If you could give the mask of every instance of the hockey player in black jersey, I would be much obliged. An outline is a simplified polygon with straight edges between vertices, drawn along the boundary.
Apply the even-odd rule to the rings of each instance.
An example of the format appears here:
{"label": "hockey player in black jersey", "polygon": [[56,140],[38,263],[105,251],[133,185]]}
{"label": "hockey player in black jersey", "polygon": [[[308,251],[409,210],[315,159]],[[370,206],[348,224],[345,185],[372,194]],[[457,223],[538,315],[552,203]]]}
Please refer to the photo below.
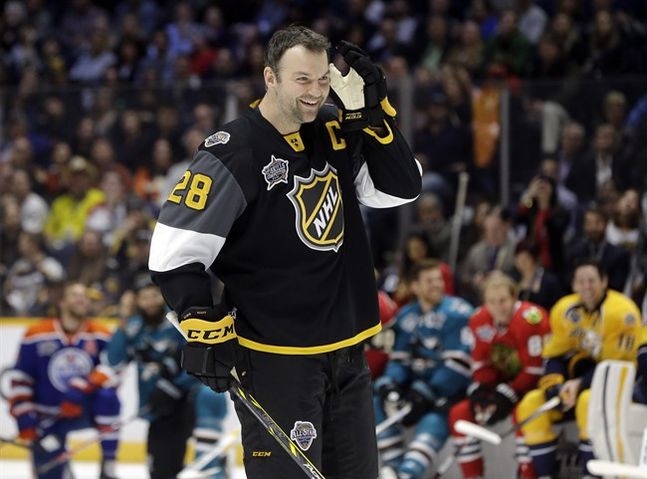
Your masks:
{"label": "hockey player in black jersey", "polygon": [[[149,266],[169,305],[180,315],[180,325],[190,340],[183,352],[183,366],[217,391],[226,391],[234,381],[229,372],[233,366],[243,384],[327,478],[364,479],[377,478],[377,457],[369,370],[362,352],[362,342],[380,330],[376,290],[369,246],[358,206],[391,207],[415,200],[421,189],[420,167],[394,122],[395,111],[388,102],[384,74],[357,46],[344,42],[336,49],[351,69],[344,77],[328,59],[328,39],[304,27],[293,26],[277,31],[268,43],[264,72],[266,94],[256,106],[205,139],[163,208],[152,239]],[[303,473],[240,403],[235,405],[241,424],[247,478],[303,478]],[[221,303],[214,306],[207,268],[212,270],[225,284]],[[332,88],[338,108],[324,104]]]}

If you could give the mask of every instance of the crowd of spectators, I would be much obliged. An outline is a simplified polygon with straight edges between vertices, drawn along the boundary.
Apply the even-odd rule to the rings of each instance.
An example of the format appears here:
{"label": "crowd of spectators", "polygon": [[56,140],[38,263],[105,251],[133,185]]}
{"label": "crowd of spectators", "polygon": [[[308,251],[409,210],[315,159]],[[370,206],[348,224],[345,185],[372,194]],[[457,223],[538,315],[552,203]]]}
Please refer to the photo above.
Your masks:
{"label": "crowd of spectators", "polygon": [[[423,194],[410,210],[365,211],[381,286],[400,301],[407,299],[403,283],[414,260],[430,256],[449,262],[453,211],[459,173],[469,172],[468,205],[460,221],[459,261],[453,272],[457,292],[475,302],[486,273],[496,268],[517,276],[525,296],[548,306],[569,287],[570,268],[576,258],[593,254],[609,270],[612,287],[633,294],[640,305],[644,293],[647,263],[647,3],[640,0],[305,0],[157,2],[150,0],[44,2],[40,0],[8,0],[0,18],[0,82],[3,86],[0,144],[0,314],[49,315],[53,298],[64,279],[80,280],[92,287],[97,314],[116,315],[132,298],[130,291],[139,276],[145,275],[151,229],[160,206],[182,174],[197,144],[261,94],[264,43],[276,27],[295,22],[306,24],[336,41],[346,39],[362,46],[384,67],[395,105],[406,105],[404,95],[412,96],[411,143],[424,168]],[[508,95],[510,179],[511,198],[502,205],[499,190],[504,94]]]}

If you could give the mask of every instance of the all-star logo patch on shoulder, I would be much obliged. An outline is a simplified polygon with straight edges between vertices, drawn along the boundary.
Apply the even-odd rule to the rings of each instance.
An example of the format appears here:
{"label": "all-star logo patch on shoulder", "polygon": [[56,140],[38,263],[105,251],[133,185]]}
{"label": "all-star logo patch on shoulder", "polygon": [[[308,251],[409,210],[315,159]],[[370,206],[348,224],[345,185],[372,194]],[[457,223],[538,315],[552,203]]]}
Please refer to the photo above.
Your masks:
{"label": "all-star logo patch on shoulder", "polygon": [[277,183],[288,183],[288,177],[289,165],[288,161],[275,157],[273,154],[269,163],[262,168],[262,173],[267,184],[267,191],[271,190]]}
{"label": "all-star logo patch on shoulder", "polygon": [[214,146],[218,144],[225,144],[229,141],[230,137],[230,133],[223,131],[219,131],[206,138],[204,143],[206,147],[210,147]]}

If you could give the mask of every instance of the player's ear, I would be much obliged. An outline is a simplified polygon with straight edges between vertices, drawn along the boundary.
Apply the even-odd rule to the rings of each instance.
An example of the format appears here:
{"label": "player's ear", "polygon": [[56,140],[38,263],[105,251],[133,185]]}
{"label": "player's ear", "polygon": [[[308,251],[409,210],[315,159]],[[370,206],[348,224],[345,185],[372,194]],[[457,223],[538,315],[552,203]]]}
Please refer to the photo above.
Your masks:
{"label": "player's ear", "polygon": [[276,75],[274,71],[268,66],[266,66],[263,71],[264,81],[265,81],[266,87],[275,86],[278,80]]}

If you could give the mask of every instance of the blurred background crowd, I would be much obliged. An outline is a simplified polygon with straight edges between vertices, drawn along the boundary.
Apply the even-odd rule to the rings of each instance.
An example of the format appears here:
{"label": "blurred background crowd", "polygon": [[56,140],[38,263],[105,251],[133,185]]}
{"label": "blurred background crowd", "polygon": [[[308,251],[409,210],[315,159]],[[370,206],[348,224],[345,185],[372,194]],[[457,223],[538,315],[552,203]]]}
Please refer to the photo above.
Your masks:
{"label": "blurred background crowd", "polygon": [[[647,264],[647,3],[643,0],[278,0],[168,1],[12,0],[3,2],[0,21],[0,315],[37,316],[51,314],[63,280],[79,280],[91,287],[96,315],[127,316],[132,309],[132,287],[148,275],[147,260],[152,227],[159,208],[180,177],[198,144],[262,94],[263,46],[275,28],[298,21],[328,36],[334,44],[343,38],[359,45],[383,66],[402,128],[424,169],[422,196],[408,208],[364,211],[381,288],[401,305],[408,300],[407,279],[412,263],[427,256],[445,260],[453,291],[478,305],[479,286],[487,273],[497,268],[515,276],[525,297],[548,307],[569,290],[571,268],[576,258],[595,256],[608,271],[611,287],[632,296],[640,306],[644,301]],[[469,174],[466,208],[455,218],[458,178],[463,171]],[[457,261],[450,254],[452,237],[458,244]]]}

